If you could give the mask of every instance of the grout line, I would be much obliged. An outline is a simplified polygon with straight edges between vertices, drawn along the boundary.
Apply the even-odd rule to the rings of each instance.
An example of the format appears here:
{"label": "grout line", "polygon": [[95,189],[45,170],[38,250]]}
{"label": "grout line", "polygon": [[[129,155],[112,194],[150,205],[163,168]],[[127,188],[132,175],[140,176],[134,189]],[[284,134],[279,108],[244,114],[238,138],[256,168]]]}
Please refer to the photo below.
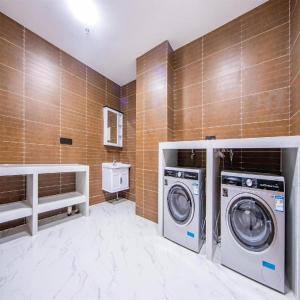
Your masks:
{"label": "grout line", "polygon": [[[298,1],[300,0],[295,0],[295,3],[293,11],[292,10],[290,15],[291,17],[294,13],[298,4]],[[290,0],[290,1],[291,1],[292,0]]]}
{"label": "grout line", "polygon": [[300,37],[300,30],[299,30],[294,41],[293,42],[292,47],[291,48],[293,52],[295,45],[298,41],[298,40]]}
{"label": "grout line", "polygon": [[291,114],[290,120],[296,116],[300,111],[300,109],[298,110],[292,115]]}
{"label": "grout line", "polygon": [[276,60],[287,57],[289,57],[289,53],[287,53],[287,54],[270,59],[262,61],[262,62],[250,66],[244,67],[240,68],[242,69],[236,70],[232,70],[229,72],[227,72],[218,76],[212,77],[209,78],[204,80],[202,77],[202,82],[193,83],[179,88],[175,89],[175,91],[184,89],[201,83],[203,85],[207,82],[218,79],[220,79],[223,77],[225,77],[231,75],[235,73],[245,71],[243,70],[248,70],[253,68],[270,62]]}
{"label": "grout line", "polygon": [[[37,102],[41,104],[49,106],[56,109],[62,110],[66,110],[66,111],[74,113],[82,116],[86,114],[80,112],[77,110],[72,109],[63,105],[62,104],[62,97],[61,88],[59,88],[60,92],[59,93],[59,103],[58,105],[39,100],[38,99],[26,96],[25,95],[25,100],[29,100]],[[86,98],[81,96],[81,98],[85,99]],[[90,100],[95,103],[97,102]],[[45,122],[41,122],[39,123],[43,123]],[[99,104],[98,102],[97,104]]]}
{"label": "grout line", "polygon": [[[143,168],[142,173],[142,215],[144,218],[145,212],[145,192],[144,194],[145,189],[144,178],[145,177],[144,175],[145,157],[145,150],[144,143],[145,129],[144,125],[145,121],[145,116],[143,113],[143,116],[141,120],[142,124],[142,148],[143,161],[142,170]],[[143,103],[143,107],[145,106]],[[144,102],[144,99],[143,100]]]}
{"label": "grout line", "polygon": [[[63,72],[64,72],[72,76],[72,77],[76,77],[75,78],[84,82],[87,79],[84,79],[72,72],[64,68],[62,62],[62,56],[61,58],[60,56],[60,61],[59,65],[61,66],[59,66],[63,74]],[[83,65],[86,67],[84,64]],[[61,53],[61,51],[59,52]],[[61,56],[61,54],[59,55]],[[85,76],[86,78],[86,75]]]}
{"label": "grout line", "polygon": [[[22,92],[23,112],[23,158],[22,160],[24,165],[26,162],[26,121],[25,123],[26,111],[25,92],[25,80],[26,58],[26,52],[25,48],[26,44],[26,34],[25,27],[22,27],[22,34],[23,50],[23,54],[22,52],[23,58],[23,83]],[[27,181],[26,177],[24,177],[24,196],[26,199],[26,187]],[[23,224],[26,224],[26,218],[23,218]]]}
{"label": "grout line", "polygon": [[17,93],[7,89],[4,89],[0,88],[0,92],[5,92],[11,94],[15,96],[18,96],[23,97],[23,93]]}
{"label": "grout line", "polygon": [[229,46],[222,49],[216,51],[212,53],[205,56],[204,55],[203,53],[203,60],[205,60],[210,57],[220,53],[224,51],[226,51],[230,49],[231,48],[237,47],[240,43],[241,44],[242,41],[240,39],[240,41]]}
{"label": "grout line", "polygon": [[[85,137],[86,157],[86,165],[88,161],[88,158],[87,147],[88,145],[88,133],[87,129],[88,119],[88,101],[87,97],[88,91],[87,74],[87,67],[85,64],[85,88],[86,86],[85,93],[85,125]],[[103,123],[102,124],[103,126]]]}
{"label": "grout line", "polygon": [[[195,60],[193,60],[193,61],[186,64],[177,68],[173,68],[174,72],[175,72],[182,69],[190,66],[197,63],[202,61],[203,59],[203,54],[202,54],[201,53],[201,58],[199,58]],[[202,52],[203,53],[203,50]]]}
{"label": "grout line", "polygon": [[[281,26],[288,24],[290,22],[287,22],[283,23],[265,31],[251,37],[247,39],[242,40],[242,31],[243,33],[242,24],[241,22],[241,36],[240,41],[227,47],[223,48],[205,56],[204,57],[203,48],[202,49],[202,58],[200,59],[198,59],[190,63],[175,69],[176,70],[178,70],[185,67],[195,63],[201,60],[203,60],[207,58],[208,57],[212,56],[228,49],[234,47],[243,42],[246,42],[259,36],[264,34],[268,32],[276,29]],[[202,37],[198,37],[198,39],[202,38],[202,45],[204,41],[204,36],[200,36]],[[186,46],[187,45],[185,45],[178,49],[180,49]],[[175,52],[177,51],[176,49]]]}
{"label": "grout line", "polygon": [[184,86],[179,88],[174,89],[173,88],[174,92],[185,89],[186,88],[192,87],[200,84],[204,85],[203,84],[203,79],[202,81],[198,81],[194,83],[190,84]]}
{"label": "grout line", "polygon": [[66,91],[72,94],[73,95],[75,95],[81,98],[85,98],[86,96],[85,94],[84,96],[77,93],[72,90],[64,88],[62,85],[61,88],[63,91]]}
{"label": "grout line", "polygon": [[[85,79],[83,79],[75,74],[67,70],[62,67],[61,56],[61,51],[63,50],[57,49],[60,51],[59,58],[59,65],[55,67],[59,68],[61,73],[64,72],[65,72],[74,77],[82,81],[85,81]],[[112,96],[116,98],[119,98],[116,95],[111,93],[92,83],[87,81],[87,84],[89,84],[98,89],[103,91]],[[1,65],[3,66],[21,73],[25,72],[25,70],[19,70],[8,65],[3,63],[0,63],[0,67]],[[37,54],[33,52],[28,50],[26,51],[24,47],[24,51],[23,55],[26,56],[26,52],[27,52],[31,53],[35,55]],[[70,90],[64,88],[64,90],[67,90],[74,94],[78,95],[79,96],[84,97]],[[22,49],[21,47],[14,44],[7,40],[7,41],[13,45],[17,47]],[[103,75],[102,74],[95,71],[95,72],[99,74],[105,78],[106,81],[108,79]],[[3,38],[1,36],[0,39],[6,40],[6,39]],[[30,75],[30,77],[36,77],[31,75]],[[25,32],[25,28],[22,30]],[[24,34],[24,40],[25,38],[25,33]],[[83,63],[78,60],[79,62],[83,64]],[[85,65],[84,63],[85,67],[88,67]]]}
{"label": "grout line", "polygon": [[[60,73],[59,82],[59,138],[61,137],[62,133],[62,75],[63,77],[62,70],[62,52],[60,49],[59,54],[59,68],[60,66],[59,75]],[[59,145],[59,159],[60,165],[62,162],[62,147],[60,143]],[[59,188],[61,194],[62,192],[62,176],[60,173],[59,178]]]}
{"label": "grout line", "polygon": [[23,51],[23,46],[24,42],[23,44],[24,34],[25,29],[23,26],[22,33],[22,46],[20,46],[12,42],[6,38],[2,36],[0,36],[0,39],[5,41],[18,48]]}
{"label": "grout line", "polygon": [[204,101],[204,87],[203,83],[204,69],[204,63],[203,59],[204,53],[204,38],[202,38],[201,43],[201,57],[202,61],[201,68],[202,73],[201,74],[201,138],[204,139],[204,134],[203,130],[204,122],[204,107],[203,109]]}
{"label": "grout line", "polygon": [[[152,107],[154,108],[149,108],[138,112],[139,114],[141,113],[145,113],[151,111],[157,111],[158,108],[156,107]],[[165,105],[163,106],[159,106],[159,109],[166,109],[164,108],[174,110],[172,107],[168,106],[165,106]]]}
{"label": "grout line", "polygon": [[22,91],[23,113],[23,164],[25,164],[26,160],[26,120],[26,111],[25,92],[25,77],[26,61],[25,48],[26,44],[25,39],[25,28],[23,27],[23,49],[23,84]]}
{"label": "grout line", "polygon": [[[35,145],[42,146],[53,147],[57,147],[55,148],[59,147],[59,144],[44,144],[36,143],[28,142],[25,144],[30,145]],[[79,148],[81,147],[75,146],[75,148]],[[12,142],[15,143],[20,143],[18,142]],[[3,142],[7,142],[9,141],[5,141]]]}
{"label": "grout line", "polygon": [[[20,70],[19,70],[8,65],[1,62],[0,61],[0,66],[2,66],[15,71],[19,73],[24,73],[24,71]],[[25,55],[23,51],[22,55],[24,56]]]}
{"label": "grout line", "polygon": [[144,75],[145,74],[155,70],[155,69],[159,68],[168,64],[165,60],[164,62],[161,63],[142,72],[138,74],[136,74],[136,77],[139,77]]}
{"label": "grout line", "polygon": [[[175,111],[173,112],[179,112],[185,110],[191,109],[194,108],[194,109],[196,108],[200,108],[204,106],[204,105],[200,104],[199,105],[189,106],[190,107],[185,107],[178,109],[177,108],[173,110]],[[225,102],[228,100],[223,101]],[[211,103],[216,103],[214,102],[213,102]],[[204,104],[206,105],[208,104]]]}
{"label": "grout line", "polygon": [[253,96],[265,93],[272,92],[284,89],[288,89],[290,87],[288,86],[290,85],[274,89],[269,90],[265,90],[253,93],[245,94],[243,94],[243,97],[246,97]]}
{"label": "grout line", "polygon": [[289,35],[288,40],[289,58],[289,116],[288,131],[288,135],[291,135],[291,0],[289,0]]}
{"label": "grout line", "polygon": [[289,53],[287,53],[287,54],[279,56],[266,60],[263,61],[259,63],[251,65],[251,66],[242,67],[241,71],[242,70],[246,70],[251,69],[258,66],[262,65],[266,63],[272,62],[272,61],[287,57],[289,57]]}
{"label": "grout line", "polygon": [[[3,192],[2,190],[0,193],[1,195],[14,192],[22,192],[22,194],[25,194],[24,187],[20,188],[22,189],[13,189],[7,190]],[[20,179],[20,183],[23,185],[24,184],[22,179],[21,181]],[[17,176],[19,175],[15,175],[13,176]],[[3,204],[2,202],[1,204]]]}
{"label": "grout line", "polygon": [[270,123],[284,121],[289,121],[289,118],[285,119],[277,119],[269,121],[265,121],[251,122],[244,123],[244,125],[257,124],[266,123]]}
{"label": "grout line", "polygon": [[[277,29],[282,26],[289,24],[289,21],[282,23],[269,29],[265,31],[255,35],[249,38],[242,40],[242,42],[246,42],[257,37],[262,35],[266,33]],[[244,26],[241,24],[241,34],[242,34],[244,30],[243,29],[242,27]]]}
{"label": "grout line", "polygon": [[[25,100],[29,100],[41,103],[42,104],[58,109],[56,108],[59,108],[60,104],[56,105],[57,104],[48,103],[44,101],[38,100],[39,99],[29,97],[25,95],[24,98],[25,96]],[[60,97],[60,92],[59,94],[59,99]]]}
{"label": "grout line", "polygon": [[298,79],[299,74],[300,76],[300,69],[299,69],[294,77],[293,79],[292,77],[291,84],[292,86],[293,84],[296,80],[297,79]]}
{"label": "grout line", "polygon": [[[243,41],[242,41],[241,41],[240,50],[240,115],[241,125],[240,130],[241,138],[243,138]],[[242,40],[242,22],[240,22],[240,37],[241,39]],[[241,157],[241,161],[242,163],[242,159]]]}

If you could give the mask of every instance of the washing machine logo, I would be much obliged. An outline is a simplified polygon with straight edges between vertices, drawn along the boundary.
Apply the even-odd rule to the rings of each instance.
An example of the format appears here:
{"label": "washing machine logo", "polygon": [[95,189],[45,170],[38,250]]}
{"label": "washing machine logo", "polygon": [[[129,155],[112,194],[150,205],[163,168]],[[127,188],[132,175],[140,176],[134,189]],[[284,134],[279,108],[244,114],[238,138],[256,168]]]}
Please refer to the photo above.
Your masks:
{"label": "washing machine logo", "polygon": [[273,270],[275,271],[276,267],[275,265],[271,263],[266,261],[262,261],[262,266],[268,269]]}
{"label": "washing machine logo", "polygon": [[193,232],[189,231],[187,231],[187,236],[190,237],[194,238],[195,236],[195,234]]}
{"label": "washing machine logo", "polygon": [[280,212],[284,212],[284,203],[285,197],[282,195],[276,195],[274,196],[275,204],[275,210]]}

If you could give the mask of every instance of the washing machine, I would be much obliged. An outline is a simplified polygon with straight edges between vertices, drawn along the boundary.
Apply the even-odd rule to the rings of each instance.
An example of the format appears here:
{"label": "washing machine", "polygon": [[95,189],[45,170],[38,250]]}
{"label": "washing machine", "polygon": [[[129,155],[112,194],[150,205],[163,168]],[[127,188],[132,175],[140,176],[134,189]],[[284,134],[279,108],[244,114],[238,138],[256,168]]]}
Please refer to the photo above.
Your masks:
{"label": "washing machine", "polygon": [[284,178],[280,176],[223,171],[221,174],[222,185],[221,183],[221,264],[280,292],[285,294],[285,187]]}
{"label": "washing machine", "polygon": [[163,223],[163,235],[168,239],[178,244],[199,253],[205,238],[205,231],[204,227],[205,221],[205,169],[196,169],[167,167],[164,171]]}

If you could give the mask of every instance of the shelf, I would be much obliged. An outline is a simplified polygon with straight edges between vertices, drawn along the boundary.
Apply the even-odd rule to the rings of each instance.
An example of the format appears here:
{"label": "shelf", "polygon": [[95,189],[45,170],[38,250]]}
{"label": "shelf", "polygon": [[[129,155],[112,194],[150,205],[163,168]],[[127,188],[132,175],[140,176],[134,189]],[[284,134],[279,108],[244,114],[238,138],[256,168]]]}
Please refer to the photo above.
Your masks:
{"label": "shelf", "polygon": [[[31,235],[35,235],[38,231],[38,214],[78,204],[82,216],[89,216],[89,166],[77,164],[0,164],[0,176],[7,176],[22,175],[26,176],[26,200],[18,202],[9,203],[0,205],[0,223],[1,223],[26,217],[27,221],[26,224]],[[38,198],[38,191],[40,174],[55,173],[70,173],[76,173],[76,192],[62,194]]]}
{"label": "shelf", "polygon": [[69,192],[71,193],[67,193],[54,195],[44,197],[40,197],[38,200],[38,213],[48,212],[49,211],[58,209],[86,202],[86,197],[82,194],[78,192]]}
{"label": "shelf", "polygon": [[276,137],[267,137],[251,138],[229,139],[203,140],[184,141],[164,142],[159,143],[159,150],[169,150],[192,149],[202,149],[206,150],[210,149],[231,148],[247,148],[251,149],[256,148],[300,148],[300,136],[280,136]]}
{"label": "shelf", "polygon": [[51,173],[58,173],[79,172],[88,172],[88,166],[84,165],[76,164],[0,164],[0,176],[26,175],[42,174]]}
{"label": "shelf", "polygon": [[6,222],[22,218],[27,217],[32,215],[32,208],[24,202],[22,201],[17,201],[19,202],[14,202],[0,205],[0,223]]}

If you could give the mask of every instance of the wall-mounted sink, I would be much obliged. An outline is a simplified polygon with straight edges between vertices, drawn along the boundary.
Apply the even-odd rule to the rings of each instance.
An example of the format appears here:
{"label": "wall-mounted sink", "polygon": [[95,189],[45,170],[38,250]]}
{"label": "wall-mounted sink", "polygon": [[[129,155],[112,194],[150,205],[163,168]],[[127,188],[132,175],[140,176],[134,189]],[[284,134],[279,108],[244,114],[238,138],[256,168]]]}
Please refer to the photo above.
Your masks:
{"label": "wall-mounted sink", "polygon": [[111,163],[102,163],[102,167],[104,168],[113,169],[126,168],[130,168],[131,166],[130,164],[126,164],[119,162],[113,162]]}

